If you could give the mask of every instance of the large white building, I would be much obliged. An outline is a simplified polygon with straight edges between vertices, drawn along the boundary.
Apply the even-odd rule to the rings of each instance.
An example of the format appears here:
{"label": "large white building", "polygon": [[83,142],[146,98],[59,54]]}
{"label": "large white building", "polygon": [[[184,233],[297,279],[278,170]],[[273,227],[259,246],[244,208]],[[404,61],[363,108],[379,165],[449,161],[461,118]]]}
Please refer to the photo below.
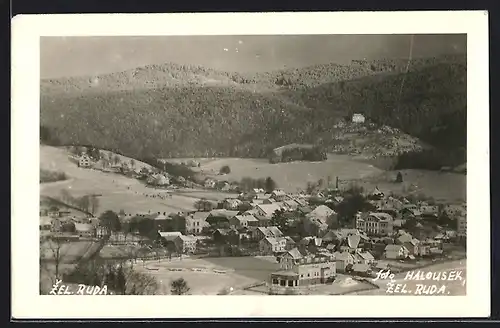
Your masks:
{"label": "large white building", "polygon": [[336,275],[336,265],[333,256],[321,256],[303,255],[296,247],[280,257],[280,262],[281,270],[271,274],[271,285],[278,287],[294,287],[328,283],[332,281]]}
{"label": "large white building", "polygon": [[367,215],[358,215],[356,219],[356,228],[364,232],[368,235],[378,235],[385,236],[390,235],[393,231],[393,220],[392,216],[386,213],[378,213],[372,212]]}

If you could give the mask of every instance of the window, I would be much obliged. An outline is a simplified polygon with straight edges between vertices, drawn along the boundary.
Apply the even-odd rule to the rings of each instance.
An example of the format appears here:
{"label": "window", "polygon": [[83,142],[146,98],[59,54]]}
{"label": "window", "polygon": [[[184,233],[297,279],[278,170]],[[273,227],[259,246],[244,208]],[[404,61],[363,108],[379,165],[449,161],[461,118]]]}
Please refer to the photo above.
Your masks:
{"label": "window", "polygon": [[302,274],[301,273],[300,278],[303,278],[305,276]]}
{"label": "window", "polygon": [[278,283],[278,279],[274,278],[272,280],[272,284],[277,285]]}
{"label": "window", "polygon": [[308,272],[307,277],[310,277],[310,273],[309,274]]}
{"label": "window", "polygon": [[289,280],[288,282],[288,286],[291,287],[295,286],[294,285],[294,281],[293,280]]}

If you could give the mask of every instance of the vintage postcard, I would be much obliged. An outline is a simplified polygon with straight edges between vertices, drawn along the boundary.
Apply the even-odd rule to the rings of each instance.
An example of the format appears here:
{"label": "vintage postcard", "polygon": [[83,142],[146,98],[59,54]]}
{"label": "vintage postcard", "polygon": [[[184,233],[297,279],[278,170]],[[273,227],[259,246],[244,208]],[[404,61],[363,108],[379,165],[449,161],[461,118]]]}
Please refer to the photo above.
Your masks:
{"label": "vintage postcard", "polygon": [[447,12],[303,13],[19,16],[13,19],[12,35],[13,191],[12,240],[13,254],[13,316],[17,318],[314,317],[476,317],[489,315],[490,271],[488,47],[487,12]]}

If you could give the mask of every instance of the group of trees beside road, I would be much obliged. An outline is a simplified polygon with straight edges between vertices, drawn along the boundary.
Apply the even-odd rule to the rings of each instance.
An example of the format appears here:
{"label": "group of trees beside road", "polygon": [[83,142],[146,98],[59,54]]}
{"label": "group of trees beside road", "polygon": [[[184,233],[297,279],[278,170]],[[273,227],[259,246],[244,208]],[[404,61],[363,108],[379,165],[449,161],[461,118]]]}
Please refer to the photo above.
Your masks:
{"label": "group of trees beside road", "polygon": [[80,197],[74,197],[67,188],[61,190],[60,199],[63,203],[74,207],[84,212],[94,215],[96,214],[99,208],[100,204],[97,194],[84,195]]}
{"label": "group of trees beside road", "polygon": [[276,182],[276,181],[271,178],[272,177],[253,179],[255,178],[247,177],[243,177],[239,183],[239,187],[240,191],[245,192],[249,192],[254,190],[252,189],[262,189],[266,191],[264,192],[270,193],[279,187],[278,186]]}

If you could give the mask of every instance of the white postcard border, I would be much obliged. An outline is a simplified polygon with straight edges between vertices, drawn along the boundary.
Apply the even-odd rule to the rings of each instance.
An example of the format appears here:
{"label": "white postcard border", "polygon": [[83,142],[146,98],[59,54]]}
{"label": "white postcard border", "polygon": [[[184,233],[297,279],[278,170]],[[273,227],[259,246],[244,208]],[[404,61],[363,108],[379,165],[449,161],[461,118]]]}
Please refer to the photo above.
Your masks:
{"label": "white postcard border", "polygon": [[[284,13],[169,14],[36,15],[16,16],[12,21],[12,151],[12,229],[12,315],[16,318],[161,318],[304,317],[481,317],[490,315],[490,260],[489,149],[488,14],[484,11],[448,11],[444,12],[384,12]],[[468,95],[467,105],[468,151],[467,200],[468,220],[467,296],[293,296],[107,296],[38,296],[39,250],[38,214],[39,202],[39,73],[40,67],[39,36],[182,35],[228,35],[303,34],[444,34],[448,33],[467,33],[468,39],[467,69]]]}

